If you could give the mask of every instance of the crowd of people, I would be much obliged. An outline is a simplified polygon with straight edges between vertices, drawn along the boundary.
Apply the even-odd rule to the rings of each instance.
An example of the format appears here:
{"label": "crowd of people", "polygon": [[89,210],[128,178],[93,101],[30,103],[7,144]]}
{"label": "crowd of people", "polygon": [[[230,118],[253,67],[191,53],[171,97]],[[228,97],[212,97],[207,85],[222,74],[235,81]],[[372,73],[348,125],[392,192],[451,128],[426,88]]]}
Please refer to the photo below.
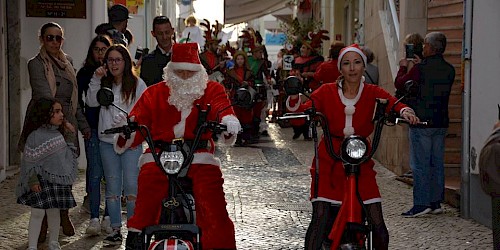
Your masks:
{"label": "crowd of people", "polygon": [[[161,200],[168,194],[161,188],[168,179],[147,155],[154,149],[142,149],[143,136],[133,133],[131,138],[102,134],[98,131],[125,125],[128,119],[148,126],[154,140],[169,142],[177,138],[194,139],[199,114],[195,106],[212,106],[208,116],[226,125],[228,131],[218,138],[209,133],[202,136],[203,145],[195,149],[194,162],[187,176],[193,180],[193,191],[197,199],[198,226],[203,230],[202,239],[204,249],[236,249],[234,226],[227,213],[220,162],[214,157],[215,141],[230,145],[247,146],[269,135],[267,131],[270,113],[302,112],[315,103],[315,108],[332,121],[329,128],[334,137],[332,143],[337,149],[344,137],[354,134],[369,136],[374,128],[371,120],[376,98],[384,98],[393,103],[397,100],[378,85],[379,79],[378,68],[372,64],[375,55],[368,47],[355,44],[347,46],[337,40],[331,43],[327,62],[319,53],[320,46],[328,37],[325,31],[309,34],[296,46],[280,50],[277,61],[270,62],[261,34],[250,28],[243,31],[237,49],[221,42],[221,23],[211,25],[206,19],[200,25],[194,16],[188,17],[180,41],[175,41],[175,31],[168,16],[154,17],[151,34],[157,41],[157,47],[134,62],[128,48],[134,37],[127,27],[129,13],[124,5],[114,5],[109,11],[109,22],[95,28],[96,35],[90,43],[83,66],[76,72],[71,58],[63,52],[64,30],[58,23],[45,23],[39,30],[40,52],[28,62],[32,94],[18,148],[23,153],[20,178],[16,192],[17,202],[32,207],[27,240],[29,249],[37,249],[37,243],[44,242],[49,231],[49,249],[60,249],[58,238],[60,224],[65,235],[74,235],[74,229],[67,210],[77,205],[70,189],[77,175],[77,158],[80,154],[77,132],[81,132],[85,141],[86,169],[86,195],[82,206],[90,212],[87,235],[107,234],[103,242],[110,245],[121,245],[121,206],[127,207],[127,249],[137,249],[143,228],[157,223]],[[395,107],[400,116],[415,124],[420,120],[430,121],[430,127],[410,127],[410,164],[414,180],[414,207],[401,215],[413,218],[427,213],[440,214],[444,191],[444,139],[449,120],[447,110],[449,95],[455,74],[453,67],[443,59],[447,39],[441,32],[431,32],[423,38],[417,34],[410,34],[404,41],[423,48],[413,59],[403,58],[394,86],[400,90],[409,79],[415,82],[411,96]],[[305,239],[306,249],[320,249],[327,238],[342,199],[342,185],[332,185],[343,181],[342,163],[326,155],[323,137],[319,145],[319,158],[312,161],[311,176],[316,172],[314,161],[320,161],[319,183],[311,182],[312,218]],[[389,235],[382,213],[381,197],[376,181],[373,161],[368,161],[360,179],[360,195],[373,222],[375,249],[388,249]],[[300,79],[304,95],[309,95],[309,101],[301,95],[286,96],[282,86],[289,75]],[[294,132],[293,139],[311,140],[309,121],[298,119],[290,122]],[[114,103],[129,114],[112,107],[101,107],[97,100],[97,91],[105,86],[114,93]],[[235,103],[241,89],[253,97],[251,104]],[[283,56],[288,54],[294,57],[291,69],[284,69]],[[105,209],[101,215],[101,186],[105,185]],[[152,112],[168,113],[169,117],[157,116]]]}

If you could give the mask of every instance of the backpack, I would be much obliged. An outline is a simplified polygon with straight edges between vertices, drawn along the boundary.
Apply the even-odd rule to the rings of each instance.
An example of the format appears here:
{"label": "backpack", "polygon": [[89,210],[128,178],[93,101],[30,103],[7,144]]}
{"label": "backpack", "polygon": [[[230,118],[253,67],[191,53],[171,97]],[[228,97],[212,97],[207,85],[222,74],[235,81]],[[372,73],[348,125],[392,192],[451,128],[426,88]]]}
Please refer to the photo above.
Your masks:
{"label": "backpack", "polygon": [[487,140],[485,144],[480,153],[479,160],[479,171],[480,175],[481,187],[485,193],[493,197],[500,197],[500,129],[496,129],[490,136]]}

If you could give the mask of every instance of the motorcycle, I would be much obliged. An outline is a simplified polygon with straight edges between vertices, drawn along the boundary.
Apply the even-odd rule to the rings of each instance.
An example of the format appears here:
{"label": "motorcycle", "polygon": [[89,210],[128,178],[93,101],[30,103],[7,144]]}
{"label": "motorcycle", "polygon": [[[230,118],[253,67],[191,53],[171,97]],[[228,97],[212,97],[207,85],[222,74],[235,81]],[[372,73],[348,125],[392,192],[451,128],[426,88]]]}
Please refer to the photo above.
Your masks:
{"label": "motorcycle", "polygon": [[[195,199],[193,195],[192,182],[187,175],[193,159],[195,150],[200,144],[202,135],[209,130],[216,134],[220,134],[227,130],[226,126],[215,121],[206,121],[207,114],[210,110],[210,105],[203,111],[198,105],[199,111],[199,118],[195,138],[189,142],[182,139],[174,140],[172,142],[154,141],[148,127],[137,123],[127,118],[127,124],[122,126],[105,130],[101,133],[108,134],[122,133],[126,139],[130,139],[132,133],[137,132],[141,133],[150,149],[157,149],[150,151],[156,164],[168,177],[168,196],[163,199],[161,205],[161,212],[159,224],[146,227],[140,235],[141,239],[142,249],[166,249],[189,250],[198,250],[202,249],[200,240],[201,234],[201,230],[196,224],[196,218]],[[105,107],[112,106],[118,109],[122,112],[128,115],[126,111],[117,106],[113,102],[114,96],[110,88],[103,88],[97,92],[97,98],[100,105]],[[242,92],[238,95],[246,98],[234,102],[245,106],[244,102],[253,101],[247,97],[249,95]],[[229,108],[234,105],[230,105],[224,109]]]}
{"label": "motorcycle", "polygon": [[[377,99],[376,109],[372,120],[375,124],[374,135],[372,141],[372,146],[370,152],[367,138],[357,135],[352,135],[343,139],[341,146],[340,153],[337,155],[333,149],[332,138],[329,129],[329,122],[324,114],[317,112],[312,101],[312,107],[301,113],[287,113],[277,119],[285,120],[301,118],[305,118],[310,121],[310,129],[314,143],[314,154],[316,159],[318,159],[318,134],[317,127],[321,126],[328,154],[334,159],[342,162],[344,167],[346,178],[345,194],[343,198],[341,206],[329,235],[330,242],[324,242],[322,248],[335,250],[340,249],[346,250],[355,249],[373,249],[372,237],[373,237],[372,222],[368,215],[369,214],[361,198],[358,188],[358,179],[361,169],[361,164],[371,159],[376,151],[378,146],[384,125],[391,126],[398,124],[410,123],[406,120],[398,117],[398,114],[394,111],[396,105],[411,93],[408,91],[395,102],[391,108],[389,113],[386,113],[386,108],[389,103],[388,99]],[[287,95],[296,95],[300,93],[309,98],[304,92],[301,82],[297,77],[292,76],[287,78],[284,88]],[[313,196],[318,198],[319,161],[315,161],[314,183],[315,183]],[[405,85],[405,90],[410,90],[413,85],[413,81],[408,81]],[[420,122],[418,126],[426,126],[427,122]]]}

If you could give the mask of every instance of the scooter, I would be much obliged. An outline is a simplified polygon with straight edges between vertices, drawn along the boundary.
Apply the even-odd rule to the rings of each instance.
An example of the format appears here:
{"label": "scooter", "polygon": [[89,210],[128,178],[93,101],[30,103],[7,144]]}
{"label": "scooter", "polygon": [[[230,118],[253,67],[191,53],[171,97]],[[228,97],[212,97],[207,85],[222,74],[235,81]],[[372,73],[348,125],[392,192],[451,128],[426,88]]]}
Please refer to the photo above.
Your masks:
{"label": "scooter", "polygon": [[[346,191],[339,211],[329,235],[330,242],[324,242],[322,248],[335,250],[340,249],[373,249],[372,238],[373,238],[372,221],[368,214],[367,210],[360,195],[358,188],[358,179],[361,169],[361,164],[371,159],[376,151],[384,125],[392,126],[402,123],[409,123],[404,119],[399,118],[394,109],[397,104],[410,93],[406,93],[394,103],[389,113],[386,113],[386,108],[389,102],[385,99],[377,99],[377,104],[372,122],[376,123],[370,152],[367,138],[357,135],[352,135],[345,138],[341,144],[340,154],[336,154],[334,151],[328,124],[329,122],[321,112],[317,112],[313,102],[311,108],[301,113],[287,113],[277,119],[290,119],[305,118],[311,122],[310,127],[314,144],[315,159],[318,159],[318,135],[317,126],[322,127],[325,144],[330,157],[343,163],[345,174],[347,179],[345,189]],[[295,95],[301,93],[305,95],[299,78],[291,76],[285,82],[285,90],[287,95]],[[319,161],[315,160],[315,177],[314,197],[318,197]],[[405,83],[405,88],[409,90],[413,84],[412,80]],[[425,126],[427,122],[422,122],[418,125]]]}
{"label": "scooter", "polygon": [[[192,181],[186,176],[193,160],[195,150],[200,144],[202,135],[209,130],[216,134],[226,131],[227,127],[215,121],[206,121],[207,114],[210,110],[210,105],[203,111],[198,105],[199,111],[199,117],[197,131],[194,139],[190,141],[185,141],[181,139],[170,142],[156,141],[153,140],[148,127],[137,123],[127,118],[127,124],[123,126],[105,130],[101,133],[109,134],[123,133],[126,139],[130,139],[132,132],[138,131],[144,137],[149,149],[157,149],[150,151],[156,164],[168,177],[168,196],[163,199],[161,206],[160,224],[146,227],[141,234],[142,249],[166,249],[189,250],[201,250],[201,230],[196,224],[196,216],[195,201],[192,190]],[[101,106],[113,106],[128,115],[126,111],[113,104],[113,92],[108,88],[103,88],[97,92],[97,99]],[[238,95],[248,99],[236,101],[236,103],[241,104],[245,101],[249,101],[248,94],[243,92]],[[225,107],[229,109],[232,105]]]}

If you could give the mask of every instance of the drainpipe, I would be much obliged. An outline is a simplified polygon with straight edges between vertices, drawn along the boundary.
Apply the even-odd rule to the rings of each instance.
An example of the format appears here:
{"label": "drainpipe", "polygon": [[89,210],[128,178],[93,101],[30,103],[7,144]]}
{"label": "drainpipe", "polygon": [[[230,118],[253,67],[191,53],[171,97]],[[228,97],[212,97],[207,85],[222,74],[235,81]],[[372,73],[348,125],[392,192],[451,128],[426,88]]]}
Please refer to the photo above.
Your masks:
{"label": "drainpipe", "polygon": [[463,39],[462,68],[463,97],[462,100],[462,154],[461,177],[461,192],[460,207],[461,217],[468,219],[470,216],[470,140],[470,129],[471,95],[471,59],[472,37],[473,0],[464,0],[464,25],[465,27]]}

